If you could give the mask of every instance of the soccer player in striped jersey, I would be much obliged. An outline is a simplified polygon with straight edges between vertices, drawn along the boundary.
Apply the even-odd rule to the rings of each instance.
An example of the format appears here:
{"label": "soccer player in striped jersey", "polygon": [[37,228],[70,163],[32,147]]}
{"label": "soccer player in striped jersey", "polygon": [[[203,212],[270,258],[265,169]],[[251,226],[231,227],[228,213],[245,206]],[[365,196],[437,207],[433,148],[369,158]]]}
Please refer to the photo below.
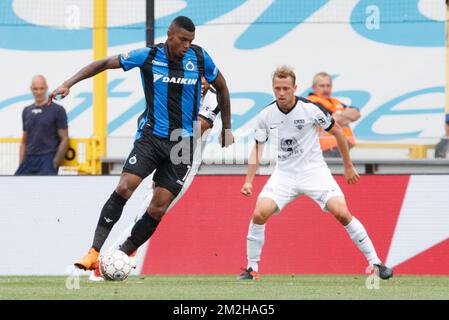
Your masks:
{"label": "soccer player in striped jersey", "polygon": [[233,143],[230,116],[230,99],[226,81],[207,52],[199,46],[191,44],[195,37],[195,25],[188,17],[180,16],[173,20],[168,29],[166,42],[93,62],[82,69],[52,92],[49,100],[58,95],[67,96],[71,87],[80,81],[93,76],[107,69],[117,69],[121,67],[126,72],[136,67],[140,68],[142,81],[147,107],[138,119],[138,128],[133,149],[126,160],[118,185],[104,205],[99,218],[91,247],[85,256],[74,263],[76,267],[86,270],[94,270],[98,264],[99,253],[115,223],[120,219],[124,206],[142,180],[154,171],[155,190],[146,214],[141,217],[135,224],[128,239],[120,245],[120,250],[129,255],[149,239],[156,229],[171,203],[179,193],[192,166],[194,122],[197,118],[200,101],[201,81],[202,75],[217,90],[217,98],[222,120],[221,145],[226,147]]}
{"label": "soccer player in striped jersey", "polygon": [[[207,135],[220,111],[217,102],[216,93],[215,89],[211,87],[204,77],[202,77],[201,101],[198,116],[198,131],[200,143],[196,143],[197,147],[194,154],[194,158],[191,169],[188,175],[181,191],[171,204],[167,210],[167,212],[171,209],[182,196],[187,191],[200,167],[202,159],[202,153],[204,149]],[[146,214],[148,207],[153,196],[154,188],[154,183],[147,185],[146,187],[146,191],[140,212],[136,217],[135,222],[143,215]],[[131,225],[121,232],[121,233],[109,249],[110,250],[117,249],[129,236],[134,224]],[[98,265],[97,268],[90,273],[89,280],[94,281],[102,281],[102,279]],[[131,264],[133,268],[137,268],[137,252],[135,252],[130,255]]]}

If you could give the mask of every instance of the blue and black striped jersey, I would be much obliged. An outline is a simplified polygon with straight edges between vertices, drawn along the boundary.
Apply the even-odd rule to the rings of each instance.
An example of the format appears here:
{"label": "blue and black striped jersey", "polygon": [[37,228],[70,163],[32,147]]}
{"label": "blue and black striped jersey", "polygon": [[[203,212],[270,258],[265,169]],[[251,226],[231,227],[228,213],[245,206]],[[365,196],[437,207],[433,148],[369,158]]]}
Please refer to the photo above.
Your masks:
{"label": "blue and black striped jersey", "polygon": [[201,76],[205,76],[207,82],[213,82],[218,74],[218,70],[211,58],[203,48],[192,44],[183,59],[175,62],[169,60],[166,54],[167,50],[166,44],[159,44],[154,46],[135,50],[128,53],[119,55],[120,64],[125,72],[135,67],[139,67],[146,101],[146,108],[139,118],[136,139],[140,137],[142,130],[146,124],[152,129],[153,134],[159,137],[168,138],[175,129],[182,129],[182,136],[193,136],[193,121],[196,121],[201,98]]}

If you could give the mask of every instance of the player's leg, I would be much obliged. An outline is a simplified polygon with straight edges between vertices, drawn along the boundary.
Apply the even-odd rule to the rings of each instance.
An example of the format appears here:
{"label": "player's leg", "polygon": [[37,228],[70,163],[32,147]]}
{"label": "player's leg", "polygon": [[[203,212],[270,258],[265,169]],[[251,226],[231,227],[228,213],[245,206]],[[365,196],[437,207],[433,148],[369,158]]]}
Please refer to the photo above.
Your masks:
{"label": "player's leg", "polygon": [[392,274],[391,270],[382,265],[371,240],[361,222],[352,215],[347,206],[343,193],[327,167],[322,168],[317,168],[310,171],[305,175],[301,182],[304,189],[304,193],[317,203],[323,211],[328,211],[343,225],[352,240],[365,256],[368,262],[371,267],[377,267],[384,271],[379,275],[383,278],[389,278]]}
{"label": "player's leg", "polygon": [[327,210],[332,213],[335,218],[342,224],[353,242],[360,250],[364,255],[370,266],[376,270],[381,279],[386,279],[392,277],[393,273],[391,269],[383,265],[377,254],[373,244],[363,224],[355,217],[350,212],[343,196],[335,196],[328,199],[326,206]]}
{"label": "player's leg", "polygon": [[153,198],[154,192],[154,187],[152,182],[146,186],[145,187],[145,194],[144,194],[142,203],[139,211],[134,220],[127,228],[122,231],[114,242],[109,248],[109,250],[117,249],[121,243],[122,243],[128,238],[135,223],[136,222],[146,213],[152,198]]}
{"label": "player's leg", "polygon": [[[171,209],[189,188],[201,165],[201,154],[204,149],[205,139],[201,139],[201,145],[197,145],[197,149],[195,151],[194,160],[192,164],[192,167],[188,174],[185,182],[180,192],[172,202],[167,210],[167,212]],[[118,246],[126,240],[130,234],[135,222],[140,218],[146,213],[154,193],[154,183],[147,185],[146,190],[142,204],[141,209],[136,217],[135,221],[131,224],[121,233],[117,239],[113,244],[110,249],[118,248]],[[201,137],[205,133],[212,127],[211,122],[213,120],[206,120],[202,118],[199,118],[198,124]]]}
{"label": "player's leg", "polygon": [[[185,182],[180,192],[172,202],[166,212],[170,210],[189,188],[195,176],[199,170],[201,164],[202,154],[206,142],[206,138],[208,131],[212,126],[213,120],[209,118],[199,118],[198,125],[199,136],[197,142],[202,142],[196,145],[192,167],[188,174]],[[153,196],[154,187],[154,183],[147,185],[140,212],[136,217],[135,221],[124,230],[120,234],[109,250],[115,249],[125,242],[130,235],[135,223],[145,214],[146,214],[151,200]],[[96,281],[102,280],[98,267],[91,273],[89,280]],[[134,269],[137,265],[137,250],[129,256],[132,260]]]}
{"label": "player's leg", "polygon": [[176,196],[173,193],[165,188],[156,186],[153,197],[146,212],[134,225],[131,231],[131,234],[120,247],[120,250],[129,255],[134,252],[152,236],[166,212],[170,204]]}
{"label": "player's leg", "polygon": [[[136,223],[132,229],[130,237],[120,246],[120,250],[129,255],[136,250],[151,237],[174,199],[180,193],[188,174],[191,170],[193,157],[192,142],[192,137],[184,138],[179,142],[169,141],[162,142],[165,144],[161,148],[167,152],[165,160],[159,164],[153,178],[155,185],[154,195],[147,211],[148,214],[144,214]],[[180,158],[173,159],[174,155]]]}
{"label": "player's leg", "polygon": [[126,203],[143,179],[153,172],[155,168],[160,161],[161,155],[159,151],[160,149],[158,145],[159,139],[155,138],[154,136],[144,129],[140,137],[135,141],[133,149],[130,153],[124,165],[120,180],[115,190],[102,208],[95,232],[92,246],[88,253],[80,260],[75,263],[75,266],[82,269],[95,269],[98,264],[98,259],[99,253],[110,232],[115,224],[120,218],[124,207]]}
{"label": "player's leg", "polygon": [[[146,214],[150,203],[154,193],[154,182],[147,187],[142,204],[141,209],[136,217],[134,222],[129,225],[126,229],[122,231],[118,237],[109,250],[118,249],[121,244],[125,242],[130,235],[135,223]],[[199,169],[201,162],[193,162],[192,168],[187,177],[183,187],[181,191],[171,203],[167,211],[168,212],[176,203],[188,189],[193,181],[194,178]],[[98,281],[102,280],[98,266],[90,275],[89,279],[93,281]],[[137,249],[135,252],[130,254],[131,264],[133,268],[137,268]]]}
{"label": "player's leg", "polygon": [[258,280],[259,277],[258,272],[259,268],[258,267],[262,250],[265,240],[265,225],[271,216],[278,211],[278,206],[271,198],[259,198],[251,220],[249,225],[247,237],[247,267],[238,279],[243,280]]}
{"label": "player's leg", "polygon": [[248,230],[247,239],[247,259],[248,263],[246,268],[239,278],[241,280],[257,280],[259,277],[259,264],[262,250],[265,240],[265,226],[270,217],[279,212],[290,202],[298,196],[298,194],[292,191],[294,187],[294,182],[289,177],[274,173],[270,178],[259,195]]}
{"label": "player's leg", "polygon": [[[208,114],[209,117],[201,116],[198,120],[198,131],[199,137],[197,137],[197,142],[191,169],[188,173],[184,184],[180,192],[171,203],[167,211],[169,211],[189,188],[195,176],[199,170],[201,164],[202,154],[206,141],[208,130],[212,128],[213,122],[215,120],[216,114]],[[123,230],[117,239],[110,248],[110,250],[118,247],[127,240],[131,233],[135,223],[146,214],[151,200],[153,196],[154,184],[151,184],[147,186],[141,209],[134,222],[130,226]],[[99,270],[97,267],[91,274],[89,280],[96,281],[102,280]],[[129,256],[132,260],[134,269],[137,265],[137,260],[136,258],[137,250]]]}
{"label": "player's leg", "polygon": [[326,206],[327,210],[344,226],[350,237],[354,243],[360,250],[365,256],[370,266],[372,266],[381,262],[377,255],[376,251],[368,235],[366,230],[362,224],[357,218],[353,217],[348,208],[345,201],[344,197],[340,196],[334,196],[327,201]]}
{"label": "player's leg", "polygon": [[[124,230],[123,230],[109,249],[111,250],[117,248],[128,238],[135,223],[146,214],[149,208],[150,203],[153,197],[155,187],[153,182],[146,189],[143,202],[140,210],[133,223],[132,223]],[[195,175],[198,171],[199,165],[197,166],[192,166],[192,170],[188,175],[185,183],[181,191],[170,204],[167,210],[167,212],[171,209],[187,190],[191,184]]]}
{"label": "player's leg", "polygon": [[92,247],[99,251],[102,247],[114,225],[120,218],[124,207],[127,201],[142,181],[141,177],[137,175],[126,172],[123,172],[117,187],[103,207],[100,216],[94,238]]}
{"label": "player's leg", "polygon": [[[153,189],[154,191],[153,182],[144,187],[147,189],[144,195],[141,207],[133,222],[126,228],[121,232],[114,242],[108,249],[108,252],[119,248],[120,244],[122,244],[129,236],[134,225],[146,212],[148,208],[150,202],[153,196]],[[93,269],[89,277],[89,281],[102,281],[103,279],[100,272],[99,266],[98,264],[94,271]],[[130,260],[130,264],[132,268],[137,268],[137,251],[129,256]]]}
{"label": "player's leg", "polygon": [[91,248],[85,256],[75,263],[75,266],[81,269],[88,270],[97,268],[99,252],[116,222],[120,219],[125,205],[127,201],[138,186],[142,180],[142,178],[136,175],[127,172],[123,172],[120,178],[120,180],[116,188],[104,205],[101,211],[97,226],[95,230],[93,242]]}

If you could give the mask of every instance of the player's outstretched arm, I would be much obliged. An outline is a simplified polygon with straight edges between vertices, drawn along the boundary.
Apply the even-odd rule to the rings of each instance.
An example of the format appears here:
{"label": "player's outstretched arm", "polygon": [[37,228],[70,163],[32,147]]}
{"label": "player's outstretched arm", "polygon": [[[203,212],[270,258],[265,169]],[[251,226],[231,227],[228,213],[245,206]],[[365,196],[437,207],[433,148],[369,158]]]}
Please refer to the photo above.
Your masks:
{"label": "player's outstretched arm", "polygon": [[234,138],[231,129],[231,114],[230,97],[228,88],[225,80],[220,71],[215,80],[211,83],[217,91],[217,100],[219,108],[221,113],[222,125],[222,131],[220,141],[222,147],[226,147],[230,145],[234,142]]}
{"label": "player's outstretched arm", "polygon": [[241,190],[242,195],[248,196],[248,197],[252,195],[252,184],[256,173],[259,166],[263,151],[264,145],[265,144],[256,142],[250,154],[248,165],[247,173],[246,177],[245,182]]}
{"label": "player's outstretched arm", "polygon": [[114,55],[116,56],[111,56],[105,59],[98,60],[91,63],[86,66],[80,70],[74,75],[69,79],[65,81],[49,95],[49,105],[57,95],[61,95],[61,99],[62,98],[66,97],[69,93],[72,86],[81,81],[88,78],[92,77],[101,72],[108,69],[116,69],[121,67],[119,60],[119,55]]}
{"label": "player's outstretched arm", "polygon": [[335,136],[337,142],[337,146],[340,152],[343,161],[344,169],[344,174],[346,179],[349,184],[354,184],[358,181],[360,177],[353,165],[350,157],[348,143],[345,136],[341,126],[336,123],[334,125],[328,132]]}

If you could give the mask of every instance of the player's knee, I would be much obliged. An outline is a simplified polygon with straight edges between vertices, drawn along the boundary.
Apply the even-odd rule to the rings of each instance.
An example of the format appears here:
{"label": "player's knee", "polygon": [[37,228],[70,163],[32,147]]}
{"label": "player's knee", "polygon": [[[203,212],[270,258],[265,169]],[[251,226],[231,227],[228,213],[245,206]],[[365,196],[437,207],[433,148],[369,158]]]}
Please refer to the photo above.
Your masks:
{"label": "player's knee", "polygon": [[129,199],[138,186],[138,183],[133,182],[128,179],[121,179],[119,183],[116,188],[116,192],[120,195],[126,199]]}
{"label": "player's knee", "polygon": [[270,216],[270,214],[269,213],[264,211],[257,208],[254,211],[252,221],[253,219],[253,223],[258,224],[265,224],[268,220]]}
{"label": "player's knee", "polygon": [[150,204],[150,205],[147,211],[148,214],[158,221],[162,219],[165,214],[167,209],[166,206],[163,206],[154,204]]}
{"label": "player's knee", "polygon": [[349,224],[352,218],[352,216],[347,207],[345,206],[340,206],[338,207],[333,209],[332,212],[332,213],[339,222],[343,225],[345,225]]}

